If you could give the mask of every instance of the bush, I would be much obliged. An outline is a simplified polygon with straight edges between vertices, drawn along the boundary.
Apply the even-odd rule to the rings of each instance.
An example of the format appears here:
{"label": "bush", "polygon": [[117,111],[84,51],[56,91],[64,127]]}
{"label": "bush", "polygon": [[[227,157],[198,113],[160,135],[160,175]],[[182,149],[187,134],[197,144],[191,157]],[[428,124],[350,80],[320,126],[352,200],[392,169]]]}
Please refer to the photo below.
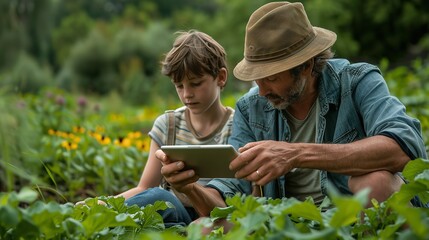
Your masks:
{"label": "bush", "polygon": [[34,58],[22,52],[19,56],[16,62],[11,71],[4,73],[2,78],[4,78],[0,80],[0,87],[4,87],[16,93],[37,93],[41,89],[46,86],[53,85],[53,80],[50,69],[46,67],[39,65]]}
{"label": "bush", "polygon": [[[71,79],[64,79],[67,80],[76,81],[76,85],[77,89],[73,89],[89,94],[95,94],[104,95],[116,89],[120,88],[120,82],[115,71],[114,72],[113,51],[112,46],[106,36],[99,30],[94,30],[84,41],[80,42],[72,49],[70,58],[68,63],[71,69]],[[63,86],[70,88],[74,85],[72,82],[62,82]]]}

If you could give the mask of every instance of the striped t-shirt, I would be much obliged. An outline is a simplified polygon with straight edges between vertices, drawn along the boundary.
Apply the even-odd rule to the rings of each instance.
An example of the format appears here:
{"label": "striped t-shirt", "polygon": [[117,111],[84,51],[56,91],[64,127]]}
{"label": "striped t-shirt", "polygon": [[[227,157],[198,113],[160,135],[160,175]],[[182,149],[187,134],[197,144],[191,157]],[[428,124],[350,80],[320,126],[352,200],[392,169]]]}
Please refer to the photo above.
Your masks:
{"label": "striped t-shirt", "polygon": [[[175,145],[198,145],[221,144],[227,144],[228,139],[231,134],[232,126],[232,122],[234,113],[234,109],[227,107],[227,113],[218,128],[210,134],[203,137],[199,137],[195,130],[192,127],[192,125],[189,120],[188,109],[184,106],[179,108],[174,111],[175,115],[175,130],[176,134],[175,141]],[[152,128],[148,135],[160,146],[165,145],[167,141],[168,127],[168,116],[165,112],[156,119]],[[201,179],[198,182],[204,185],[210,180],[208,179]]]}

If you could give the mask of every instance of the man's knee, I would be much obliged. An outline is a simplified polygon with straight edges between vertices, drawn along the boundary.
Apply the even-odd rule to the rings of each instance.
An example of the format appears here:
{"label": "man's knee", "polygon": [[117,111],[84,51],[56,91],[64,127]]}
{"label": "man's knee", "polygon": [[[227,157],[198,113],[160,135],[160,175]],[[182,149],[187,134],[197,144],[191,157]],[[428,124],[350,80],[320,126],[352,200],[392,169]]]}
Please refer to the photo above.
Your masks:
{"label": "man's knee", "polygon": [[385,171],[377,171],[373,172],[363,175],[350,177],[348,184],[350,189],[354,194],[366,188],[370,189],[369,199],[375,199],[380,202],[387,200],[391,195],[399,190],[402,184],[404,184],[403,180],[396,174],[392,174],[391,172]]}

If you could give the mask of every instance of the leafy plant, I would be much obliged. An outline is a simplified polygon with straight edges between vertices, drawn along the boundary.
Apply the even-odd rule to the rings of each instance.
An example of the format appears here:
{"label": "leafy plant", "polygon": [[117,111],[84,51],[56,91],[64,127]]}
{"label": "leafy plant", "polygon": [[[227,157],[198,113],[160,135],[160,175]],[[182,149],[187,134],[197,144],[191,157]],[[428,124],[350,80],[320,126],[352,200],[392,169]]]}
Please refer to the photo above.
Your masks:
{"label": "leafy plant", "polygon": [[[429,234],[429,208],[413,207],[408,203],[417,194],[424,203],[429,203],[429,160],[417,159],[408,163],[404,171],[404,177],[410,181],[384,203],[373,201],[374,207],[366,209],[368,191],[365,190],[353,196],[343,196],[331,190],[330,200],[326,199],[320,206],[316,206],[310,198],[305,201],[299,201],[293,198],[285,199],[271,199],[237,195],[226,200],[228,206],[224,208],[215,208],[211,214],[211,218],[204,219],[185,228],[178,226],[165,230],[161,217],[158,212],[172,206],[167,202],[160,202],[140,208],[136,206],[126,206],[123,198],[108,197],[88,198],[83,205],[61,204],[54,202],[44,203],[36,200],[38,192],[24,187],[19,193],[0,193],[0,239],[9,239],[27,238],[36,239],[193,239],[337,239],[426,239]],[[225,218],[234,225],[226,234],[222,228],[216,228],[207,235],[202,234],[202,229],[221,219]],[[105,204],[98,204],[99,200]]]}
{"label": "leafy plant", "polygon": [[[168,207],[172,207],[168,203],[162,202],[157,202],[144,208],[140,208],[135,205],[131,206],[124,205],[124,198],[104,197],[87,199],[85,204],[75,206],[69,203],[65,204],[59,204],[55,202],[44,203],[40,201],[35,201],[37,197],[37,193],[30,189],[24,188],[18,193],[0,194],[0,239],[7,239],[111,239],[121,236],[125,239],[137,236],[145,232],[158,231],[164,230],[162,218],[157,211],[164,210]],[[26,208],[19,207],[20,203],[24,203],[31,204]],[[98,204],[98,200],[104,201],[106,204]]]}
{"label": "leafy plant", "polygon": [[[403,173],[406,178],[410,179],[408,184],[402,186],[402,188],[385,202],[381,203],[373,202],[374,207],[364,209],[369,191],[365,190],[353,196],[342,196],[331,189],[330,198],[334,207],[324,209],[331,204],[327,200],[318,207],[309,199],[302,202],[293,198],[285,199],[277,199],[255,198],[251,196],[245,196],[237,195],[226,200],[228,207],[214,209],[211,214],[211,221],[215,222],[220,218],[227,218],[234,226],[228,233],[224,233],[222,228],[211,232],[211,237],[218,239],[232,239],[236,238],[259,239],[372,239],[426,239],[429,234],[429,209],[422,207],[411,207],[409,203],[412,198],[417,195],[425,203],[429,203],[429,160],[417,159],[408,163]],[[198,234],[203,226],[199,228],[191,228],[193,234]],[[199,237],[203,237],[200,233]]]}

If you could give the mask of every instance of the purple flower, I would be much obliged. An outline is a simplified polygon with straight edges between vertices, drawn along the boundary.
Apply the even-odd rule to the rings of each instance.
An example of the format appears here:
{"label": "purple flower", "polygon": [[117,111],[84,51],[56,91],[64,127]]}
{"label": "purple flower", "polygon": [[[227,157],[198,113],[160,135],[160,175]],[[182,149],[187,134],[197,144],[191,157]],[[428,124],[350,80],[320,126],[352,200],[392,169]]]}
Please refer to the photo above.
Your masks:
{"label": "purple flower", "polygon": [[85,108],[87,105],[87,101],[85,97],[81,96],[80,96],[77,101],[78,105],[82,108]]}
{"label": "purple flower", "polygon": [[59,95],[60,96],[57,96],[55,100],[58,105],[63,106],[65,103],[65,98],[64,97]]}
{"label": "purple flower", "polygon": [[54,96],[54,94],[52,92],[48,91],[47,93],[46,91],[46,96],[48,99],[52,99]]}

